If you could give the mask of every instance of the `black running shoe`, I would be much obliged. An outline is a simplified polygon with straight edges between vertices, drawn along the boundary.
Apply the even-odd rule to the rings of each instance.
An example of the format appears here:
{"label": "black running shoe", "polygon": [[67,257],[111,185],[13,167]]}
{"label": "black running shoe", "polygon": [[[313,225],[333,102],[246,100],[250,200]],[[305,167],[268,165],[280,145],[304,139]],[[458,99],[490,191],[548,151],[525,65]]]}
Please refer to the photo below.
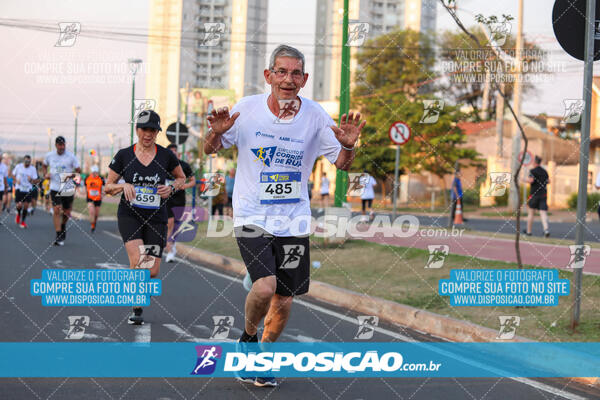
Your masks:
{"label": "black running shoe", "polygon": [[142,307],[133,307],[133,311],[130,317],[129,318],[129,324],[136,325],[142,325],[144,321],[142,315],[143,311]]}
{"label": "black running shoe", "polygon": [[528,230],[524,229],[523,232],[524,235],[528,236],[532,236],[532,233],[526,231]]}
{"label": "black running shoe", "polygon": [[257,377],[255,381],[254,380],[254,385],[260,387],[276,387],[279,385],[274,377]]}
{"label": "black running shoe", "polygon": [[546,238],[550,237],[550,232],[551,231],[547,230],[545,231],[544,232],[544,237]]}

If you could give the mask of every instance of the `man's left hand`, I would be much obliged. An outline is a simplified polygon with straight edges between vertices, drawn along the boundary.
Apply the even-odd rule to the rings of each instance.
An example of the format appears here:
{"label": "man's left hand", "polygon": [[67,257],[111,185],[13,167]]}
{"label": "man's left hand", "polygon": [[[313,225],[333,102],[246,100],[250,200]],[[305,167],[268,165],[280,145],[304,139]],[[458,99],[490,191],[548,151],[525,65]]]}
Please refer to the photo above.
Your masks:
{"label": "man's left hand", "polygon": [[331,128],[334,132],[336,138],[343,147],[349,148],[353,148],[357,141],[361,131],[365,125],[366,121],[360,121],[360,112],[355,114],[351,112],[347,115],[343,114],[341,118],[341,122],[339,126],[331,126]]}

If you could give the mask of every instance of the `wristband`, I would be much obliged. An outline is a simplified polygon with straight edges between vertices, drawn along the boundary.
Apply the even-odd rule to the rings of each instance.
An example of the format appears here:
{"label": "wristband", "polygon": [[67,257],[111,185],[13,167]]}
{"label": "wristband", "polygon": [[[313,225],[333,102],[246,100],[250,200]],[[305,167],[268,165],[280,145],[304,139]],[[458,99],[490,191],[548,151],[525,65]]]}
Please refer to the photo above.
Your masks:
{"label": "wristband", "polygon": [[355,148],[355,146],[351,147],[353,148],[348,148],[342,145],[341,144],[342,149],[349,151],[353,151]]}

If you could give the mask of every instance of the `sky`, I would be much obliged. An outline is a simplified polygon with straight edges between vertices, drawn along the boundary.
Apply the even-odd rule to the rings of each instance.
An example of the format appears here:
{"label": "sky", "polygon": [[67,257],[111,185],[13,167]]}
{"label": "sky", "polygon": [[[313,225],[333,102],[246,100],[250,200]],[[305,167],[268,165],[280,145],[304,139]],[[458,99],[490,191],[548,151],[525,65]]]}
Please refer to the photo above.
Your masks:
{"label": "sky", "polygon": [[[52,128],[55,136],[62,133],[72,145],[74,127],[73,104],[81,107],[78,120],[78,136],[84,138],[86,149],[93,148],[106,152],[109,147],[108,133],[115,133],[115,148],[129,144],[129,124],[131,84],[127,58],[147,58],[145,39],[148,22],[148,2],[143,0],[88,2],[69,0],[1,0],[0,5],[0,18],[33,20],[54,24],[61,22],[80,22],[83,31],[123,30],[140,35],[139,42],[105,39],[101,31],[95,38],[80,36],[73,47],[55,47],[59,32],[45,32],[0,26],[3,79],[0,83],[3,92],[0,113],[0,151],[36,152],[38,156],[48,150],[48,128]],[[563,114],[563,99],[581,98],[583,74],[582,63],[571,58],[562,51],[554,38],[551,22],[552,1],[548,0],[524,0],[524,32],[526,37],[550,52],[549,62],[553,69],[561,72],[546,77],[545,82],[536,82],[536,92],[523,96],[523,111],[527,113]],[[268,37],[267,55],[279,43],[293,43],[306,54],[307,71],[313,75],[313,62],[316,0],[293,1],[289,0],[271,0],[269,4]],[[517,15],[517,0],[457,0],[460,16],[467,26],[473,25],[475,14]],[[438,6],[438,30],[455,29],[455,24],[445,10]],[[136,98],[144,98],[145,65],[136,77]],[[309,80],[301,95],[311,97],[313,80]],[[513,29],[516,34],[516,20]]]}

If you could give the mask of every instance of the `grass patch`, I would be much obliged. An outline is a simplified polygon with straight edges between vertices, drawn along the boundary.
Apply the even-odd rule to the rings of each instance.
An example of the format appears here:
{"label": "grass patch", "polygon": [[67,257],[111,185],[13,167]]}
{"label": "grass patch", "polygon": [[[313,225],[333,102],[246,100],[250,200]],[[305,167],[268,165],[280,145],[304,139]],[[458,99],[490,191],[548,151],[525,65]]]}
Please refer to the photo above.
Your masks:
{"label": "grass patch", "polygon": [[[358,240],[350,240],[341,245],[324,246],[322,239],[311,237],[311,261],[321,261],[321,268],[310,271],[312,278],[343,288],[397,302],[451,317],[472,322],[495,330],[499,329],[499,315],[517,315],[521,317],[521,324],[516,331],[518,335],[545,342],[568,341],[600,341],[600,313],[597,308],[600,303],[600,277],[583,275],[582,286],[581,323],[577,333],[572,334],[569,328],[573,295],[561,297],[557,307],[451,307],[448,297],[438,296],[438,281],[449,277],[449,269],[508,268],[517,268],[515,263],[499,262],[452,254],[448,256],[442,269],[424,269],[429,254],[426,250],[389,246]],[[206,236],[207,223],[201,223],[195,240],[190,245],[237,259],[241,259],[235,238],[231,236],[216,238]],[[572,279],[571,271],[559,271],[560,278]]]}

